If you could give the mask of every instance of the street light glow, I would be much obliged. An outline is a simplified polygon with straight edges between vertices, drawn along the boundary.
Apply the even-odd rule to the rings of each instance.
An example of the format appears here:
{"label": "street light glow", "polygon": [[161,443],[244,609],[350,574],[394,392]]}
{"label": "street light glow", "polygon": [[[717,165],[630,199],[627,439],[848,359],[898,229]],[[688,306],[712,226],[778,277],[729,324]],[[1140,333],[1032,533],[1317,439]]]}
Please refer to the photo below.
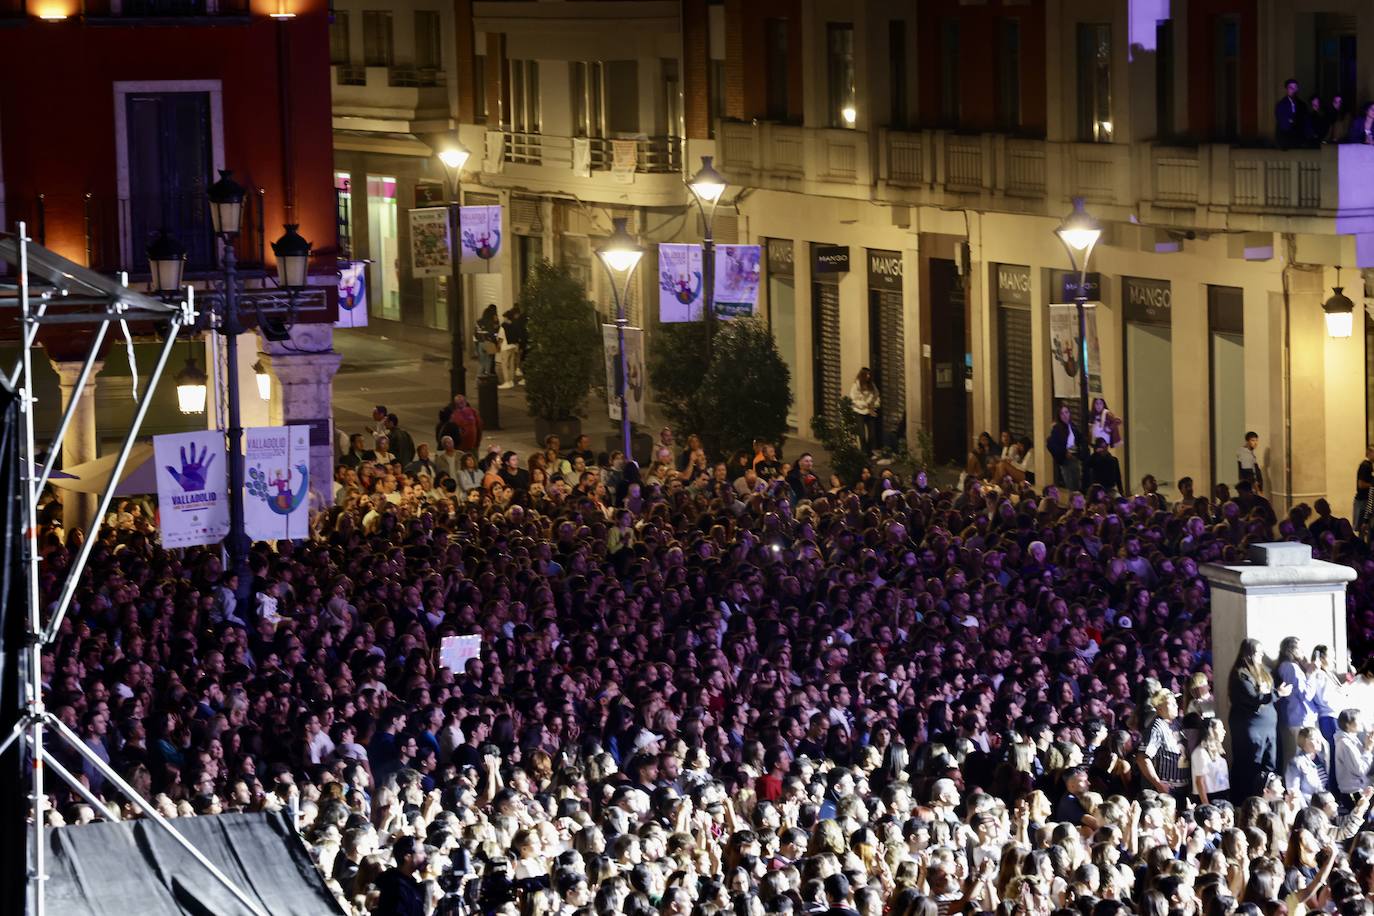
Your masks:
{"label": "street light glow", "polygon": [[643,256],[643,249],[626,230],[627,218],[615,218],[614,223],[614,230],[604,246],[597,250],[597,255],[608,268],[616,272],[625,272],[633,269]]}
{"label": "street light glow", "polygon": [[1061,223],[1056,232],[1065,245],[1076,252],[1081,252],[1089,249],[1097,243],[1102,233],[1100,223],[1085,211],[1083,198],[1074,198],[1074,211]]}
{"label": "street light glow", "polygon": [[184,414],[204,413],[207,395],[207,375],[197,366],[194,356],[190,356],[184,368],[175,377],[179,410]]}
{"label": "street light glow", "polygon": [[847,105],[841,110],[841,114],[846,124],[853,126],[856,121],[856,108],[852,105]]}
{"label": "street light glow", "polygon": [[438,154],[440,161],[448,168],[455,171],[461,171],[470,157],[470,152],[459,143],[441,150]]}
{"label": "street light glow", "polygon": [[713,168],[713,156],[702,156],[702,166],[689,182],[689,187],[697,197],[704,201],[714,203],[720,198],[726,189],[728,184],[724,177]]}
{"label": "street light glow", "polygon": [[[1352,337],[1354,304],[1352,300],[1343,294],[1343,286],[1333,286],[1333,294],[1323,305],[1328,335],[1332,338],[1347,338]],[[1339,266],[1337,272],[1337,282],[1339,283]]]}

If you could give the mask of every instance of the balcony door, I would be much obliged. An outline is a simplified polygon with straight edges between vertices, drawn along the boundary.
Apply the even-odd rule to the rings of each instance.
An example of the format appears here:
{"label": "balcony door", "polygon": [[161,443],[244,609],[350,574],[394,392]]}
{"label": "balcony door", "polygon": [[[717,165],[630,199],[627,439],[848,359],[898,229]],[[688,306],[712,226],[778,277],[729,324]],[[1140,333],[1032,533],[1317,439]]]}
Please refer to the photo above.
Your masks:
{"label": "balcony door", "polygon": [[127,146],[128,198],[121,202],[124,223],[128,228],[129,248],[124,266],[138,273],[146,267],[145,248],[160,230],[166,230],[185,246],[191,271],[212,268],[214,251],[206,193],[212,171],[211,100],[209,91],[185,92],[137,92],[124,95]]}

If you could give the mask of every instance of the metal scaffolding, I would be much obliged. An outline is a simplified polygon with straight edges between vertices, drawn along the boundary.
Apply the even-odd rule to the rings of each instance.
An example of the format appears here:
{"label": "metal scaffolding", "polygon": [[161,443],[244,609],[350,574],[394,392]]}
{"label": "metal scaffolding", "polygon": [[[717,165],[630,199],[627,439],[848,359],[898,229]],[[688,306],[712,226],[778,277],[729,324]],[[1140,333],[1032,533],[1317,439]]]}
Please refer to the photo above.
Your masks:
{"label": "metal scaffolding", "polygon": [[[18,402],[19,430],[8,420],[7,437],[17,437],[19,492],[5,495],[20,502],[18,533],[22,533],[23,605],[10,610],[25,613],[23,647],[6,646],[6,652],[18,656],[21,704],[16,723],[0,744],[0,756],[18,741],[28,780],[28,832],[25,882],[30,914],[45,916],[45,768],[49,768],[87,802],[100,802],[52,755],[51,742],[64,744],[98,770],[109,784],[182,846],[254,916],[267,916],[262,906],[224,874],[44,705],[41,654],[55,641],[135,443],[179,332],[194,325],[197,315],[191,290],[177,302],[166,302],[129,289],[125,284],[86,269],[32,242],[22,221],[16,234],[0,234],[0,260],[10,267],[0,279],[0,318],[13,310],[20,332],[20,354],[12,369],[0,376],[0,385]],[[112,323],[129,324],[153,324],[164,337],[130,425],[119,446],[110,481],[100,498],[81,551],[68,568],[57,600],[45,622],[39,594],[38,502]],[[72,395],[41,463],[35,440],[32,348],[42,327],[61,325],[93,327],[91,344]]]}

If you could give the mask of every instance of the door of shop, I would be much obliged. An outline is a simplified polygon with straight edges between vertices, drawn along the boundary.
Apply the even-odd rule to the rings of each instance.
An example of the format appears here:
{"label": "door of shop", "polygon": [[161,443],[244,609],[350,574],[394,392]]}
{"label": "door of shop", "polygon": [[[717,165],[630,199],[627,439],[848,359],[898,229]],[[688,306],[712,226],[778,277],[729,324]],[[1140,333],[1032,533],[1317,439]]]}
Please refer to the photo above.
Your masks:
{"label": "door of shop", "polygon": [[967,359],[966,330],[966,297],[962,279],[953,260],[931,259],[929,263],[930,288],[931,364],[931,431],[936,461],[961,463],[970,446],[968,428],[968,395],[965,384]]}

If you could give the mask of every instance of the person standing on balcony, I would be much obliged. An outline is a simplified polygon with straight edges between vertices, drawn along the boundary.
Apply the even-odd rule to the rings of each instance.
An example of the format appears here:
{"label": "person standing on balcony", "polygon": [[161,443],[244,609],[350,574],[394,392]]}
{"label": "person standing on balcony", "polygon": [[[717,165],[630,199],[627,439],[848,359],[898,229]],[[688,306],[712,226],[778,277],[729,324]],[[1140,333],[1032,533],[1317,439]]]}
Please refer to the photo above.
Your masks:
{"label": "person standing on balcony", "polygon": [[1370,145],[1374,145],[1374,102],[1366,102],[1359,110],[1352,122],[1349,131],[1346,136],[1346,142]]}
{"label": "person standing on balcony", "polygon": [[1346,120],[1349,113],[1343,103],[1343,97],[1338,93],[1331,97],[1325,112],[1325,119],[1327,127],[1325,141],[1329,143],[1340,143],[1344,141],[1348,127]]}
{"label": "person standing on balcony", "polygon": [[1303,125],[1304,117],[1303,104],[1298,95],[1300,85],[1296,79],[1290,78],[1285,83],[1285,95],[1275,106],[1275,126],[1276,138],[1281,148],[1285,148],[1300,145],[1303,139]]}
{"label": "person standing on balcony", "polygon": [[881,442],[879,422],[879,412],[881,400],[879,391],[873,381],[871,370],[867,367],[862,367],[849,391],[849,397],[854,412],[860,420],[860,444],[865,455],[873,454]]}

